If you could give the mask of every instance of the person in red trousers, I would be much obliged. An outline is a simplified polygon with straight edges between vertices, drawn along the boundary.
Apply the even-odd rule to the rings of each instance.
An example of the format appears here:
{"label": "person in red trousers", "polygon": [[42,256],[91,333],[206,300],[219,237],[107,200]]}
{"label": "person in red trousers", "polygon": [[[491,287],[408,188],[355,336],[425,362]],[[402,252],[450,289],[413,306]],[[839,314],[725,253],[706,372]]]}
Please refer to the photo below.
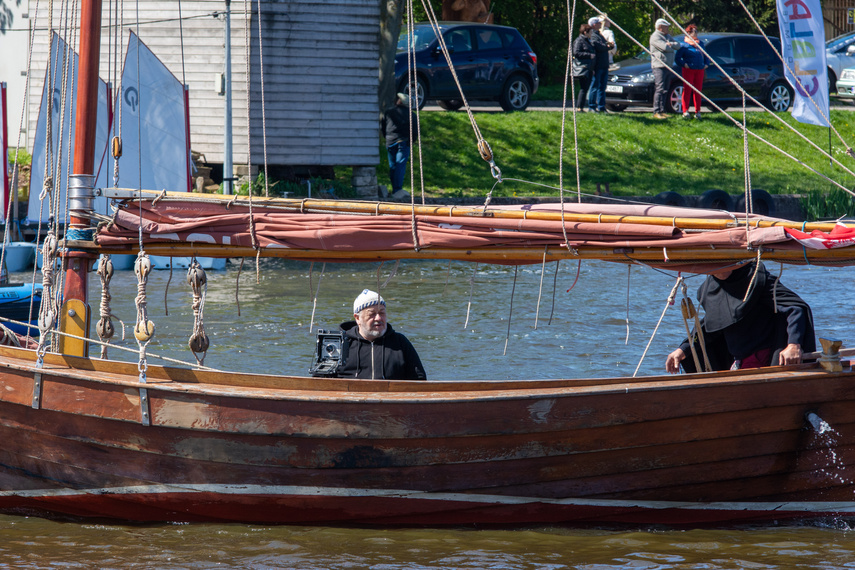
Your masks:
{"label": "person in red trousers", "polygon": [[702,88],[706,69],[710,62],[708,57],[698,48],[703,47],[704,43],[698,39],[697,25],[691,24],[686,29],[687,34],[675,56],[675,63],[681,70],[682,76],[688,83],[696,88],[697,92],[684,84],[682,99],[683,118],[688,120],[691,116],[689,110],[692,103],[694,104],[696,120],[701,117],[701,97],[700,92]]}

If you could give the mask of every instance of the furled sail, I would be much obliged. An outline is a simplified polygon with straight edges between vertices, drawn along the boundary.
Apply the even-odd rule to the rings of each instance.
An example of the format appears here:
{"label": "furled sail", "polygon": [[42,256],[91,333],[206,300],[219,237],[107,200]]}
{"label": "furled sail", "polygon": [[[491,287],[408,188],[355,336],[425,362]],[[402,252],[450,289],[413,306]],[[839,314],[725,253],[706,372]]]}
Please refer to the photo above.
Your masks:
{"label": "furled sail", "polygon": [[[53,181],[53,195],[58,202],[60,211],[65,207],[68,166],[74,154],[75,115],[74,110],[76,100],[78,55],[55,33],[51,42],[51,56],[45,78],[45,82],[34,141],[27,219],[30,222],[47,221],[49,217],[49,200],[38,200],[44,186],[46,154],[50,154],[50,176]],[[97,122],[95,142],[95,156],[92,173],[106,153],[109,127],[109,113],[107,91],[107,84],[99,78]],[[50,152],[46,153],[48,94],[49,85],[53,85],[52,118],[52,132]],[[97,196],[94,207],[96,212],[107,213],[107,199]],[[106,182],[106,172],[102,172],[96,181],[96,187],[103,187]],[[67,56],[71,56],[65,76],[65,85],[63,90],[63,63]],[[57,157],[61,158],[57,167]],[[63,145],[60,150],[60,137]]]}
{"label": "furled sail", "polygon": [[[182,255],[241,256],[260,248],[261,255],[316,260],[363,261],[386,259],[425,258],[458,259],[503,264],[530,264],[558,258],[595,258],[626,263],[637,261],[680,271],[704,272],[739,259],[752,259],[761,248],[765,259],[796,263],[855,264],[855,246],[806,251],[786,230],[802,226],[793,222],[752,215],[747,219],[752,227],[746,230],[744,214],[651,205],[553,204],[467,208],[381,204],[311,200],[254,200],[252,214],[244,201],[193,194],[168,196],[155,202],[145,201],[120,208],[112,226],[99,228],[96,241],[105,250],[134,247],[141,227],[146,250],[160,255],[167,251]],[[826,232],[834,229],[834,224],[806,224],[806,229]]]}
{"label": "furled sail", "polygon": [[113,180],[113,160],[111,156],[106,156],[100,170],[109,170],[109,185],[147,189],[175,191],[187,191],[189,187],[189,144],[185,126],[186,111],[183,85],[140,39],[131,31],[122,74],[121,93],[117,93],[115,119],[119,123],[122,142],[122,155],[119,161],[119,171],[118,182]]}

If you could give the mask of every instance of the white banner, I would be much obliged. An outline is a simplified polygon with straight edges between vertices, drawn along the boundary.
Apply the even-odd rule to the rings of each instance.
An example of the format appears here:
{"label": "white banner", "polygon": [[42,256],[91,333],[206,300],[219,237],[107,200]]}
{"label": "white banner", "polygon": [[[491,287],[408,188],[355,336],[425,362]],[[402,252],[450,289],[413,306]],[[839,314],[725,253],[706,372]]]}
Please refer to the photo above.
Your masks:
{"label": "white banner", "polygon": [[829,127],[828,117],[829,101],[824,29],[820,0],[777,0],[780,33],[786,78],[795,89],[795,95],[792,116],[800,122]]}

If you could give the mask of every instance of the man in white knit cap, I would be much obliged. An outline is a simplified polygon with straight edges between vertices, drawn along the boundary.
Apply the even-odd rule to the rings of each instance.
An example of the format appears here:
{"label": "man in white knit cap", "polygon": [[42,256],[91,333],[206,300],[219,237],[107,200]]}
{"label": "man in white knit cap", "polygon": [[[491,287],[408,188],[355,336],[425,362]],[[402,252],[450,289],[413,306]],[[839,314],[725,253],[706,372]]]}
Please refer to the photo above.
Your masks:
{"label": "man in white knit cap", "polygon": [[344,365],[338,369],[338,376],[365,379],[426,380],[426,374],[417,352],[410,342],[403,334],[397,333],[387,321],[385,300],[376,292],[366,289],[354,300],[353,309],[354,320],[342,323],[340,327],[345,334],[345,342],[347,346],[343,348]]}

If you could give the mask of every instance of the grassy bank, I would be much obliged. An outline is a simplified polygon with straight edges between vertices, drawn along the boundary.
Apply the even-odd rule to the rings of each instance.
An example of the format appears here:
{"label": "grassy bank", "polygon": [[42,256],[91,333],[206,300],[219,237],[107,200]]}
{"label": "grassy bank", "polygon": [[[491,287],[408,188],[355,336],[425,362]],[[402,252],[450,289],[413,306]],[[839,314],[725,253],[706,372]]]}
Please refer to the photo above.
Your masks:
{"label": "grassy bank", "polygon": [[[593,193],[598,183],[609,183],[611,194],[629,196],[652,196],[664,191],[698,194],[717,187],[735,195],[744,189],[743,133],[721,113],[706,113],[703,119],[686,121],[678,117],[657,121],[648,113],[620,113],[616,114],[582,114],[577,116],[580,179],[582,192]],[[475,118],[485,139],[491,144],[496,161],[506,181],[495,188],[493,196],[558,196],[562,112],[529,111],[524,113],[478,113]],[[425,190],[429,197],[484,196],[494,184],[488,165],[480,158],[467,114],[463,112],[421,112],[421,124]],[[833,185],[754,138],[749,140],[752,186],[774,194],[832,190]],[[750,130],[829,177],[851,188],[855,180],[768,114],[749,113],[748,123]],[[568,112],[564,148],[564,191],[576,192],[576,178],[572,118]],[[832,122],[848,144],[855,144],[855,114],[845,111],[832,111]],[[829,129],[796,123],[787,113],[779,115],[826,151],[829,147]],[[831,142],[833,156],[855,171],[855,159],[846,155],[844,146],[834,135]],[[388,169],[384,159],[377,172],[381,183],[388,181]],[[741,120],[741,112],[732,114]]]}

